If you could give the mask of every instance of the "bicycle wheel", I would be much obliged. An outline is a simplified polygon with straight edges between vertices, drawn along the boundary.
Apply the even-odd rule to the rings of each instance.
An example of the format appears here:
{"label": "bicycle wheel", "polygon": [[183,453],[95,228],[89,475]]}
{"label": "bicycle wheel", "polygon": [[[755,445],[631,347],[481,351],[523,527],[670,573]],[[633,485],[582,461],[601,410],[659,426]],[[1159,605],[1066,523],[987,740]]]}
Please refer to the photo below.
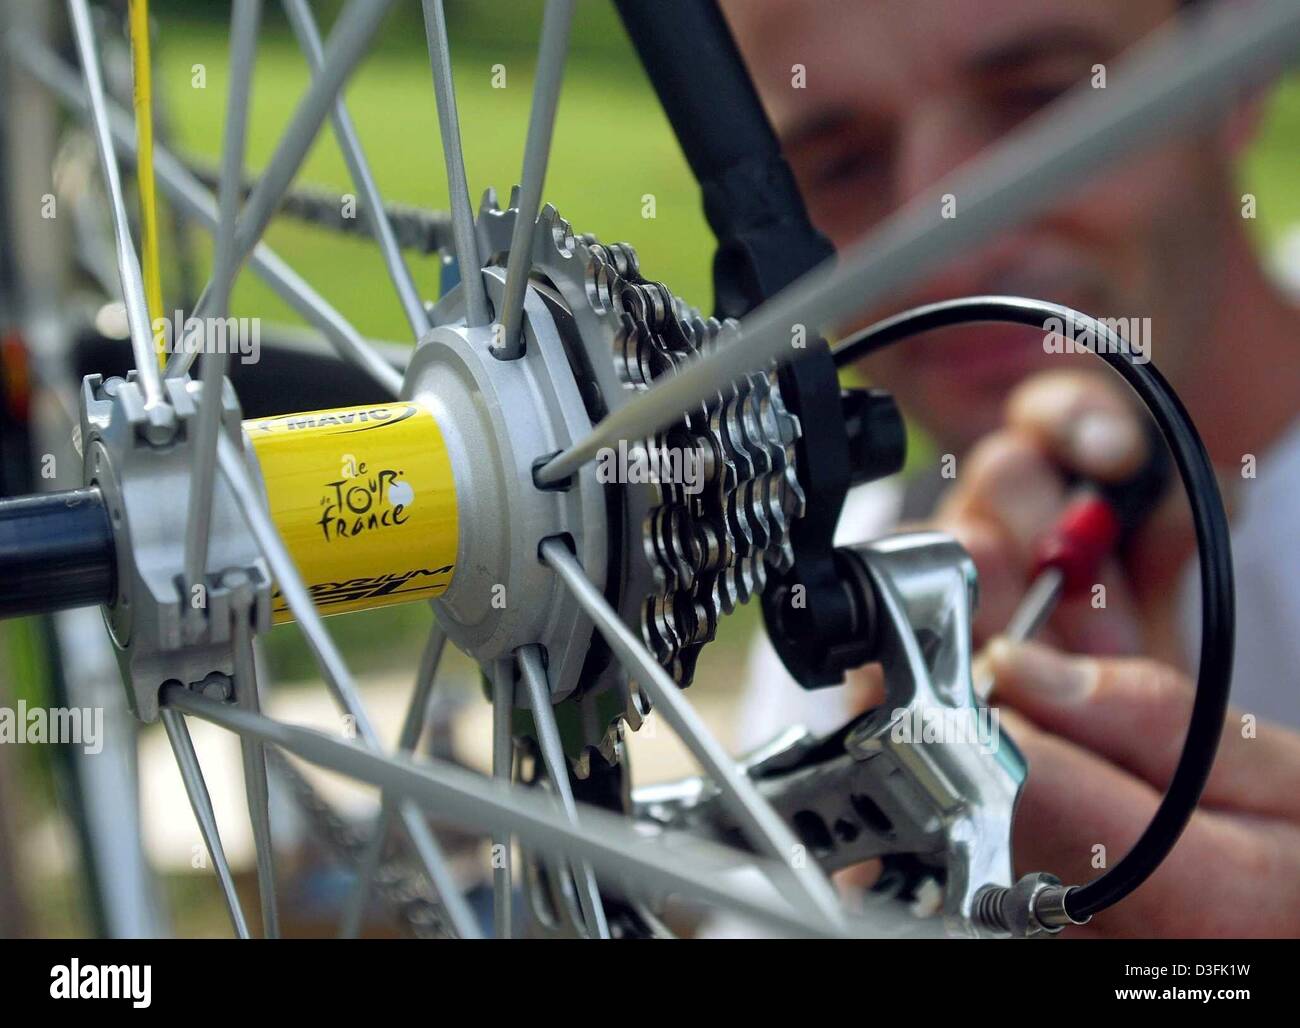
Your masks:
{"label": "bicycle wheel", "polygon": [[[238,934],[248,934],[185,719],[200,716],[239,734],[257,857],[263,930],[274,936],[278,918],[266,777],[272,747],[378,787],[384,799],[344,929],[354,930],[391,821],[403,827],[455,935],[481,934],[424,813],[492,835],[496,935],[512,934],[513,839],[522,842],[534,930],[599,937],[660,933],[666,896],[730,910],[798,935],[917,931],[916,923],[887,903],[862,916],[841,906],[826,871],[874,856],[910,857],[941,881],[950,930],[1026,935],[1057,931],[1121,897],[1157,865],[1190,812],[1187,789],[1171,791],[1148,846],[1081,891],[1038,873],[1013,884],[1009,823],[1025,770],[1012,744],[984,760],[944,742],[907,748],[890,729],[917,710],[977,716],[968,663],[975,571],[955,543],[925,534],[834,552],[829,537],[849,482],[889,472],[901,459],[895,411],[883,400],[851,455],[830,352],[816,334],[996,228],[1012,223],[1103,164],[1113,149],[1173,128],[1227,83],[1247,82],[1296,50],[1300,13],[1284,2],[1156,44],[1133,61],[1125,91],[1077,98],[953,180],[964,214],[950,221],[927,196],[831,266],[787,179],[772,175],[759,203],[730,177],[752,152],[703,142],[720,118],[737,119],[779,170],[779,155],[720,16],[711,5],[667,4],[673,17],[648,20],[630,3],[622,10],[727,238],[719,264],[723,314],[756,308],[738,321],[706,317],[642,274],[633,249],[577,233],[541,200],[574,0],[547,0],[521,183],[503,211],[490,192],[474,216],[465,176],[446,27],[440,0],[422,5],[451,201],[450,230],[459,282],[431,304],[412,278],[339,92],[392,4],[352,0],[323,42],[305,0],[285,4],[314,74],[274,154],[245,199],[241,193],[248,93],[261,5],[237,0],[231,18],[231,80],[215,201],[179,160],[155,150],[151,167],[174,202],[215,233],[215,270],[162,368],[116,162],[134,151],[137,127],[104,96],[87,0],[68,3],[85,87],[56,55],[29,38],[10,36],[12,58],[91,122],[106,182],[135,367],[126,379],[87,378],[80,397],[85,490],[4,512],[66,573],[56,586],[28,555],[7,612],[97,602],[103,606],[135,715],[164,723]],[[682,691],[721,617],[759,593],[803,680],[818,685],[869,659],[885,664],[887,703],[826,739],[790,738],[739,766],[710,734]],[[260,240],[325,119],[330,117],[418,348],[400,372]],[[244,261],[394,400],[244,422],[212,326],[227,332],[231,283]],[[436,614],[396,754],[386,754],[321,615],[424,599]],[[413,754],[447,640],[482,665],[493,703],[493,779]],[[252,640],[276,621],[296,621],[357,743],[262,716]],[[632,791],[620,738],[653,708],[674,728],[706,774],[676,789]],[[685,27],[706,33],[715,57],[697,90],[673,88],[666,52]],[[1220,658],[1204,661],[1193,735],[1226,695],[1226,671]],[[1175,428],[1187,421],[1161,378],[1132,381]],[[1211,480],[1199,497],[1209,539],[1226,524]],[[1198,742],[1183,755],[1193,795],[1213,753]],[[787,205],[772,237],[756,237],[764,202]],[[1201,467],[1192,444],[1174,453],[1188,483]],[[706,114],[720,90],[732,107]]]}

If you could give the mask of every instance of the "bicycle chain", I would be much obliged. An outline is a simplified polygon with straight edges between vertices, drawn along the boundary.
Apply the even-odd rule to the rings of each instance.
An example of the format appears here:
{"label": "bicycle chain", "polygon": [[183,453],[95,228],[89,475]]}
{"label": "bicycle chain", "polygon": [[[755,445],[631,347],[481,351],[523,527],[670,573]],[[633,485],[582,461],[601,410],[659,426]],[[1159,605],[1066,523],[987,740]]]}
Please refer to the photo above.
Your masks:
{"label": "bicycle chain", "polygon": [[[330,231],[373,238],[374,234],[367,206],[353,194],[340,194],[324,188],[298,185],[286,191],[277,209],[278,214]],[[404,204],[384,203],[383,208],[400,248],[428,255],[454,248],[450,218],[448,214]],[[219,174],[214,168],[190,162],[186,167],[203,185],[215,194],[219,184]],[[246,180],[242,186],[244,200],[251,191],[254,180]],[[344,213],[351,207],[352,214]]]}
{"label": "bicycle chain", "polygon": [[[373,892],[388,906],[395,917],[417,938],[455,938],[456,933],[428,875],[414,863],[405,859],[393,858],[380,861],[372,880]],[[358,871],[370,840],[342,817],[317,791],[295,766],[276,747],[266,747],[267,761],[290,787],[298,807],[307,817],[318,839],[328,847],[339,862],[349,868]]]}

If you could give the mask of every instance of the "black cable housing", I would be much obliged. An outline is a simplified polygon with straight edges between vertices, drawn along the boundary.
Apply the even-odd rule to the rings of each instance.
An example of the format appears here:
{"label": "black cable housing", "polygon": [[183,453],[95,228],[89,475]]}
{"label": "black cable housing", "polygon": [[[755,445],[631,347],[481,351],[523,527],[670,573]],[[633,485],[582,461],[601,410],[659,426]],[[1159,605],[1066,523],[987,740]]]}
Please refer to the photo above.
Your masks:
{"label": "black cable housing", "polygon": [[931,330],[979,322],[1014,323],[1045,330],[1047,321],[1057,318],[1074,337],[1081,329],[1099,342],[1092,350],[1120,375],[1144,403],[1172,454],[1191,507],[1200,565],[1201,607],[1201,642],[1194,703],[1183,748],[1166,792],[1147,828],[1120,862],[1090,883],[1071,889],[1065,900],[1066,913],[1078,923],[1119,901],[1141,885],[1169,854],[1195,810],[1214,761],[1228,705],[1235,638],[1235,593],[1228,521],[1210,460],[1193,422],[1173,389],[1154,366],[1136,361],[1127,343],[1104,323],[1065,306],[1020,297],[976,296],[917,307],[868,327],[836,345],[833,355],[837,366],[849,365],[891,344]]}

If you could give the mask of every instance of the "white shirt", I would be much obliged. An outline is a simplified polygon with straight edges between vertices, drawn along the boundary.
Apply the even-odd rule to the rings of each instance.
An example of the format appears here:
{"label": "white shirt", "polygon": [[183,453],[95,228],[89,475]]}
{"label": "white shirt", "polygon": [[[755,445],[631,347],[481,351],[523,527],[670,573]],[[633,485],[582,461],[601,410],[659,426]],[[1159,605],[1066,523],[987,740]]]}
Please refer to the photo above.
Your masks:
{"label": "white shirt", "polygon": [[[1236,591],[1236,634],[1232,695],[1234,705],[1276,723],[1300,729],[1300,418],[1276,445],[1257,459],[1257,478],[1246,482],[1231,533]],[[835,730],[853,715],[844,686],[805,691],[791,677],[762,632],[751,653],[744,700],[739,717],[738,741],[743,751],[761,745],[794,723],[821,734]],[[848,495],[836,535],[836,545],[847,545],[875,539],[894,530],[902,510],[904,494],[900,479],[894,478],[853,489]],[[1189,667],[1194,668],[1198,659],[1200,616],[1196,559],[1185,569],[1179,600],[1179,623]]]}
{"label": "white shirt", "polygon": [[[1266,454],[1258,455],[1255,479],[1243,481],[1231,534],[1236,595],[1236,631],[1231,698],[1234,705],[1267,720],[1300,729],[1300,422],[1300,418]],[[1179,595],[1179,621],[1187,666],[1195,669],[1199,658],[1200,632],[1199,561],[1193,558],[1184,570]]]}

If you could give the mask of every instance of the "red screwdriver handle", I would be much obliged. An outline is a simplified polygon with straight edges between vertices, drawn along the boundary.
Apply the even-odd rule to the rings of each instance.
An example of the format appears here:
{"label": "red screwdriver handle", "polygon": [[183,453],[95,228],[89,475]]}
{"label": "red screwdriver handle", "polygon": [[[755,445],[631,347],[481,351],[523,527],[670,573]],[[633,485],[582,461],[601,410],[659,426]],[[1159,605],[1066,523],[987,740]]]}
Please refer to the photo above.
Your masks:
{"label": "red screwdriver handle", "polygon": [[1043,538],[1037,549],[1031,580],[1048,568],[1059,570],[1063,578],[1063,592],[1068,595],[1082,591],[1095,583],[1098,570],[1106,555],[1114,549],[1121,536],[1122,526],[1113,508],[1101,495],[1090,489],[1085,489],[1070,502],[1050,533]]}
{"label": "red screwdriver handle", "polygon": [[1148,420],[1143,424],[1147,437],[1147,455],[1141,467],[1129,477],[1117,482],[1082,482],[1074,492],[1053,529],[1040,543],[1035,554],[1034,579],[1044,569],[1057,569],[1062,574],[1062,591],[1068,595],[1084,591],[1095,583],[1100,565],[1108,554],[1122,546],[1156,505],[1168,485],[1170,462],[1165,444],[1154,424]]}

